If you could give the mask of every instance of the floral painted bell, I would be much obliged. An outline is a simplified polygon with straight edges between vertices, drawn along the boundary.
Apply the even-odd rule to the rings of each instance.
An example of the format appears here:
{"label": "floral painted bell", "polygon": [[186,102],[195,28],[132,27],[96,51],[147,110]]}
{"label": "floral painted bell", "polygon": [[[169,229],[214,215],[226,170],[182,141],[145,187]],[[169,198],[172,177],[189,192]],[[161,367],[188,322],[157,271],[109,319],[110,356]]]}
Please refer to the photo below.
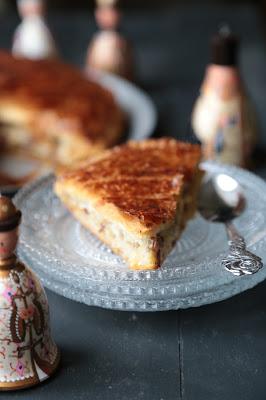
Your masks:
{"label": "floral painted bell", "polygon": [[52,375],[58,366],[59,360],[59,351],[51,336],[49,321],[49,310],[48,301],[44,290],[39,280],[32,271],[18,260],[14,253],[18,238],[18,228],[22,213],[17,209],[9,198],[0,195],[0,390],[14,390],[21,389],[38,384]]}

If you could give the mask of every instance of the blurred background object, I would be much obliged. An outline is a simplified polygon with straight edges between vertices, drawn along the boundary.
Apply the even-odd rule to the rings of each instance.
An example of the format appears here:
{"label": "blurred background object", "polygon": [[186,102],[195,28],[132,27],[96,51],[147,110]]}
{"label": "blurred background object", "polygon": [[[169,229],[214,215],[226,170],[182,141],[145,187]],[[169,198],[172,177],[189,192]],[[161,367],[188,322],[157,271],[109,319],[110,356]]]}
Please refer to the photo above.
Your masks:
{"label": "blurred background object", "polygon": [[[164,7],[168,5],[187,4],[198,4],[197,0],[134,0],[122,0],[122,6],[126,8],[145,8],[156,7],[160,6]],[[54,9],[62,9],[66,10],[81,9],[88,9],[89,6],[92,10],[94,7],[94,0],[75,0],[75,3],[71,0],[49,0],[49,8]],[[243,4],[243,0],[206,0],[203,5],[212,4],[233,4],[231,3],[239,4]],[[6,3],[9,3],[9,6],[15,8],[16,0],[0,0],[0,4],[5,4],[5,7],[8,7]],[[262,0],[250,0],[244,2],[246,3],[259,4],[263,6],[265,2]]]}
{"label": "blurred background object", "polygon": [[[263,0],[245,1],[236,0],[188,1],[168,0],[121,0],[122,17],[121,30],[133,45],[134,51],[136,80],[152,97],[159,112],[159,123],[155,133],[159,135],[171,135],[181,139],[194,140],[190,128],[191,111],[197,97],[209,56],[208,41],[222,22],[227,21],[241,41],[239,60],[242,78],[254,102],[257,111],[260,134],[259,149],[266,147],[266,118],[264,106],[266,86],[265,77],[266,54],[265,33],[265,7]],[[95,4],[93,0],[48,0],[47,4],[48,12],[47,19],[64,60],[83,68],[85,55],[89,42],[97,31],[97,27],[93,12]],[[17,13],[15,0],[7,0],[6,16],[1,19],[0,30],[0,47],[10,48],[12,35],[15,28],[19,21]],[[264,160],[266,155],[262,154],[255,160]]]}
{"label": "blurred background object", "polygon": [[126,38],[119,31],[122,14],[117,0],[96,0],[95,18],[100,29],[93,37],[88,49],[87,58],[87,66],[99,70],[115,74],[127,79],[132,80],[133,78],[133,53],[130,45]]}
{"label": "blurred background object", "polygon": [[245,167],[250,164],[250,158],[255,146],[257,138],[255,112],[251,106],[241,78],[238,63],[238,54],[239,40],[230,30],[229,26],[223,25],[217,34],[214,35],[211,40],[211,57],[206,69],[205,75],[198,100],[196,102],[192,115],[192,123],[195,134],[203,145],[204,158]]}
{"label": "blurred background object", "polygon": [[57,56],[57,52],[55,42],[46,24],[45,19],[46,4],[45,0],[17,0],[17,7],[22,21],[16,29],[13,40],[12,50],[13,54],[33,59],[55,58]]}

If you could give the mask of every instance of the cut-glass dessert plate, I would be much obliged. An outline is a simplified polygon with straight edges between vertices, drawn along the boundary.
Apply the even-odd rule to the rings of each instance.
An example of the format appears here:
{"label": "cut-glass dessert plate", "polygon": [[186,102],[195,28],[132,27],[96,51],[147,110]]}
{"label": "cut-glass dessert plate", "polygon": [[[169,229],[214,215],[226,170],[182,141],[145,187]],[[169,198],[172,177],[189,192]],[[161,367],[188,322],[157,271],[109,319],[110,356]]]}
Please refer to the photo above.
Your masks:
{"label": "cut-glass dessert plate", "polygon": [[[69,298],[91,305],[120,310],[155,311],[194,307],[222,300],[249,289],[266,278],[266,266],[257,273],[249,276],[236,277],[222,267],[221,261],[228,251],[225,229],[222,224],[208,223],[198,215],[190,221],[177,244],[160,269],[153,271],[131,271],[123,261],[76,221],[60,202],[53,192],[54,176],[48,175],[28,185],[19,192],[15,199],[17,205],[23,212],[19,250],[19,257],[39,275],[46,287]],[[266,263],[266,185],[264,181],[252,174],[239,168],[207,162],[202,165],[209,173],[226,173],[238,180],[244,191],[247,201],[246,211],[234,221],[239,231],[245,238],[249,249],[261,257]]]}

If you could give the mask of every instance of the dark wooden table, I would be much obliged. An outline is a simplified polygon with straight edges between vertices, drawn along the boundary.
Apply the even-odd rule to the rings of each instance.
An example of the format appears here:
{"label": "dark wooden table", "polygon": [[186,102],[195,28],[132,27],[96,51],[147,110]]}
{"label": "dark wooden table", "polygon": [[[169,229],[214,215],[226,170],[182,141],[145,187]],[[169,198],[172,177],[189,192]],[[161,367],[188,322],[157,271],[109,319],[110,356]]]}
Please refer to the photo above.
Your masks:
{"label": "dark wooden table", "polygon": [[[62,351],[62,368],[55,377],[39,387],[19,393],[1,394],[2,399],[48,400],[176,400],[180,399],[195,400],[265,400],[266,352],[266,284],[262,283],[254,289],[223,302],[195,309],[157,313],[132,313],[103,310],[76,303],[48,292],[52,317],[53,334]],[[242,38],[241,65],[244,78],[257,107],[261,130],[261,146],[266,144],[266,114],[265,110],[266,76],[266,45],[263,38],[259,16],[255,9],[247,6],[227,7],[173,7],[164,9],[153,9],[148,12],[135,12],[125,17],[124,30],[135,45],[139,82],[152,96],[158,108],[160,117],[157,132],[182,138],[188,137],[190,111],[198,90],[208,58],[208,39],[220,22],[227,21]],[[88,42],[95,27],[92,16],[79,14],[69,15],[51,15],[50,21],[65,59],[82,65]],[[0,46],[10,47],[11,36],[17,21],[16,17],[9,16],[0,21]],[[266,177],[266,170],[263,166],[257,171]]]}

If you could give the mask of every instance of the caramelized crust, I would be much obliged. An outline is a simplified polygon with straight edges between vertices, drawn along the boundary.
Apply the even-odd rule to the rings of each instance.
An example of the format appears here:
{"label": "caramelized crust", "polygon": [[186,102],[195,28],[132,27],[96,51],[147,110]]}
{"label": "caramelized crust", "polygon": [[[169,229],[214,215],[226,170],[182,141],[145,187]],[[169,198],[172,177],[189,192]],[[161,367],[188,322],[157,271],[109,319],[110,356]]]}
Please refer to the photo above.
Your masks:
{"label": "caramelized crust", "polygon": [[183,190],[183,179],[186,186],[190,183],[196,173],[201,154],[200,146],[180,142],[169,138],[165,138],[158,140],[151,140],[140,142],[130,142],[106,152],[101,158],[96,161],[82,165],[79,169],[63,174],[58,180],[56,186],[58,190],[68,191],[73,196],[80,199],[85,199],[92,196],[97,198],[98,205],[108,204],[119,211],[127,221],[131,220],[135,222],[137,227],[141,226],[145,230],[153,230],[160,225],[168,223],[175,218],[178,200]]}
{"label": "caramelized crust", "polygon": [[130,142],[107,152],[93,162],[83,164],[80,168],[63,174],[55,183],[55,191],[62,201],[80,222],[126,261],[131,269],[156,269],[161,265],[175,244],[185,226],[188,219],[192,217],[196,207],[197,183],[200,175],[198,169],[201,153],[199,146],[178,142],[173,139],[164,138],[159,140],[151,140],[140,142]]}
{"label": "caramelized crust", "polygon": [[[75,146],[75,140],[83,158],[91,152],[85,146],[89,145],[104,148],[116,142],[122,133],[123,125],[123,116],[111,93],[103,88],[97,83],[90,81],[75,68],[56,60],[45,60],[35,61],[22,58],[16,58],[4,51],[0,51],[0,119],[1,123],[19,125],[25,127],[30,131],[30,135],[37,140],[49,137],[60,142],[60,134],[64,135],[65,142],[72,140]],[[64,160],[66,164],[71,163],[71,155],[69,160]],[[78,153],[75,158],[79,159]]]}
{"label": "caramelized crust", "polygon": [[124,145],[115,147],[110,151],[106,151],[99,159],[92,163],[83,164],[80,169],[66,175],[69,177],[74,176],[80,182],[87,183],[97,179],[105,180],[111,177],[124,176],[137,179],[145,176],[157,178],[159,176],[170,177],[174,177],[177,173],[183,175],[186,182],[191,181],[201,157],[201,151],[200,146],[175,140],[171,138],[167,138],[149,140],[138,142],[130,141]]}

